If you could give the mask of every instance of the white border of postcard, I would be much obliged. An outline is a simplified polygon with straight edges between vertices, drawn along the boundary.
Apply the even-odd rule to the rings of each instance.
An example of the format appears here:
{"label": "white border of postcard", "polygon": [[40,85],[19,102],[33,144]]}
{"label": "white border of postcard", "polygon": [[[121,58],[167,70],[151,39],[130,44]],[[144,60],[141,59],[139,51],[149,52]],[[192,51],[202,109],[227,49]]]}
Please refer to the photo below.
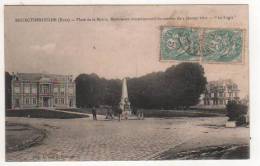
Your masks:
{"label": "white border of postcard", "polygon": [[[215,166],[225,165],[246,166],[260,166],[260,102],[259,93],[260,95],[260,79],[258,71],[260,71],[260,47],[256,45],[260,43],[259,33],[260,27],[259,19],[260,17],[260,1],[254,0],[220,0],[216,1],[204,0],[176,0],[173,2],[169,0],[93,0],[5,0],[0,7],[1,12],[0,17],[1,24],[0,28],[1,36],[0,55],[1,53],[0,64],[1,74],[0,79],[1,83],[0,84],[0,118],[1,122],[0,129],[1,132],[0,137],[0,165],[13,165],[17,166],[24,165],[31,165],[29,166],[42,165],[46,166],[53,165],[90,165],[129,165],[172,165],[177,166],[181,165],[196,166],[202,166],[206,165]],[[3,29],[4,18],[3,5],[93,5],[96,4],[146,4],[249,4],[249,53],[250,61],[249,59],[250,75],[250,116],[251,120],[250,127],[251,140],[250,151],[250,160],[207,160],[167,161],[92,161],[84,162],[86,161],[78,162],[5,162],[5,132],[4,128],[5,124],[4,92],[4,27]]]}

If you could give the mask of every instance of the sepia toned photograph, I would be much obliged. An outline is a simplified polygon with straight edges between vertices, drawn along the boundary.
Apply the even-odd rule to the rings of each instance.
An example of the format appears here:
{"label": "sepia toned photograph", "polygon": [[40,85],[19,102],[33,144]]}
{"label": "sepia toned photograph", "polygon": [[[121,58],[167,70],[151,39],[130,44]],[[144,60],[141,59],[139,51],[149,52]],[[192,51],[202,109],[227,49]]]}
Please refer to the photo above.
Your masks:
{"label": "sepia toned photograph", "polygon": [[40,5],[4,5],[4,52],[5,86],[5,162],[78,161],[146,161],[185,160],[250,160],[249,68],[248,33],[249,12],[248,5],[230,5]]}

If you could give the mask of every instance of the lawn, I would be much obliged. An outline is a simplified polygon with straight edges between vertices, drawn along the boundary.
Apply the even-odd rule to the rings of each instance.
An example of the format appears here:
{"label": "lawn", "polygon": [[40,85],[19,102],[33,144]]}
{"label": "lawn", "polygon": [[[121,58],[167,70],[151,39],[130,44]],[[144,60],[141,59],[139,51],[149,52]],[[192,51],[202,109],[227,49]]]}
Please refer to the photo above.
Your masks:
{"label": "lawn", "polygon": [[[226,110],[224,109],[219,110],[215,109],[200,109],[182,110],[168,110],[150,109],[139,109],[142,110],[144,112],[144,116],[147,117],[159,117],[157,118],[166,117],[211,117],[222,116],[226,116]],[[91,114],[91,108],[79,108],[75,109],[64,109],[62,110],[70,111],[74,112],[87,113]],[[97,114],[101,115],[105,115],[107,110],[99,108],[97,110]]]}
{"label": "lawn", "polygon": [[74,114],[63,112],[59,112],[50,110],[42,109],[23,109],[21,110],[6,110],[6,117],[22,117],[39,118],[57,119],[65,119],[80,118],[84,118],[89,117],[88,115],[84,115]]}
{"label": "lawn", "polygon": [[42,140],[46,137],[46,133],[43,130],[35,128],[27,124],[10,123],[6,122],[6,152],[12,152],[22,150],[28,148],[32,146],[41,144]]}
{"label": "lawn", "polygon": [[142,110],[144,113],[145,117],[210,117],[221,116],[225,116],[225,113],[221,112],[217,112],[213,111],[212,112],[207,110],[153,110],[149,109],[151,110]]}

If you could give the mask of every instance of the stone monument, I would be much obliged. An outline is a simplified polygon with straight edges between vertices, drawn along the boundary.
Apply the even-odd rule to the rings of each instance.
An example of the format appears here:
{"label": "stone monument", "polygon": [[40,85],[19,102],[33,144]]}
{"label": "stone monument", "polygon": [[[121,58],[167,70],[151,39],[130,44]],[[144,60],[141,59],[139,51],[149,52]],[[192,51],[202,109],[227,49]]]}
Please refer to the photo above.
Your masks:
{"label": "stone monument", "polygon": [[[121,100],[119,104],[121,109],[123,110],[123,115],[127,115],[126,116],[131,114],[130,102],[129,101],[128,95],[127,82],[126,78],[123,78],[122,85],[122,91]],[[126,118],[127,120],[127,117]]]}

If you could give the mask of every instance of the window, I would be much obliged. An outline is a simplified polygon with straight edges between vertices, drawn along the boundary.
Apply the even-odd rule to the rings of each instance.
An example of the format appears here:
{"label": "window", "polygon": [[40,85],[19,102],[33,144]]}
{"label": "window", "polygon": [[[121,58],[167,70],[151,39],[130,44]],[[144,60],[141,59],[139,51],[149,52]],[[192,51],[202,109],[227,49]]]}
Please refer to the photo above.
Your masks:
{"label": "window", "polygon": [[218,94],[216,93],[214,93],[214,97],[218,97]]}
{"label": "window", "polygon": [[32,104],[34,104],[35,106],[36,102],[36,98],[32,98]]}
{"label": "window", "polygon": [[46,94],[50,91],[49,90],[48,86],[44,86],[43,89],[44,94]]}
{"label": "window", "polygon": [[36,87],[32,87],[32,94],[37,94],[37,88]]}
{"label": "window", "polygon": [[16,98],[15,101],[15,107],[19,107],[20,105],[19,98]]}
{"label": "window", "polygon": [[233,95],[230,91],[229,96],[230,97],[234,96]]}
{"label": "window", "polygon": [[63,97],[65,93],[65,88],[63,87],[61,87],[60,89],[60,93]]}
{"label": "window", "polygon": [[235,93],[235,97],[238,97],[238,93],[236,91]]}
{"label": "window", "polygon": [[20,93],[20,87],[15,87],[14,90],[15,93]]}
{"label": "window", "polygon": [[219,101],[222,106],[223,104],[223,100],[221,100]]}
{"label": "window", "polygon": [[219,97],[223,97],[223,93],[219,93]]}
{"label": "window", "polygon": [[73,95],[73,91],[74,91],[73,87],[69,87],[69,94],[72,95]]}
{"label": "window", "polygon": [[214,93],[211,93],[211,97],[214,97]]}
{"label": "window", "polygon": [[55,95],[56,94],[58,93],[58,87],[54,87],[53,91]]}
{"label": "window", "polygon": [[55,98],[55,104],[58,104],[58,98]]}
{"label": "window", "polygon": [[70,107],[73,107],[73,99],[71,97],[69,104]]}
{"label": "window", "polygon": [[24,89],[24,93],[30,93],[30,87],[29,86],[25,86]]}
{"label": "window", "polygon": [[25,104],[28,104],[26,105],[30,104],[30,101],[28,97],[26,97],[25,100]]}
{"label": "window", "polygon": [[44,94],[48,94],[49,92],[49,86],[47,85],[42,85],[42,89],[41,90],[43,91],[40,91]]}
{"label": "window", "polygon": [[64,104],[64,98],[61,98],[60,101],[61,104]]}

